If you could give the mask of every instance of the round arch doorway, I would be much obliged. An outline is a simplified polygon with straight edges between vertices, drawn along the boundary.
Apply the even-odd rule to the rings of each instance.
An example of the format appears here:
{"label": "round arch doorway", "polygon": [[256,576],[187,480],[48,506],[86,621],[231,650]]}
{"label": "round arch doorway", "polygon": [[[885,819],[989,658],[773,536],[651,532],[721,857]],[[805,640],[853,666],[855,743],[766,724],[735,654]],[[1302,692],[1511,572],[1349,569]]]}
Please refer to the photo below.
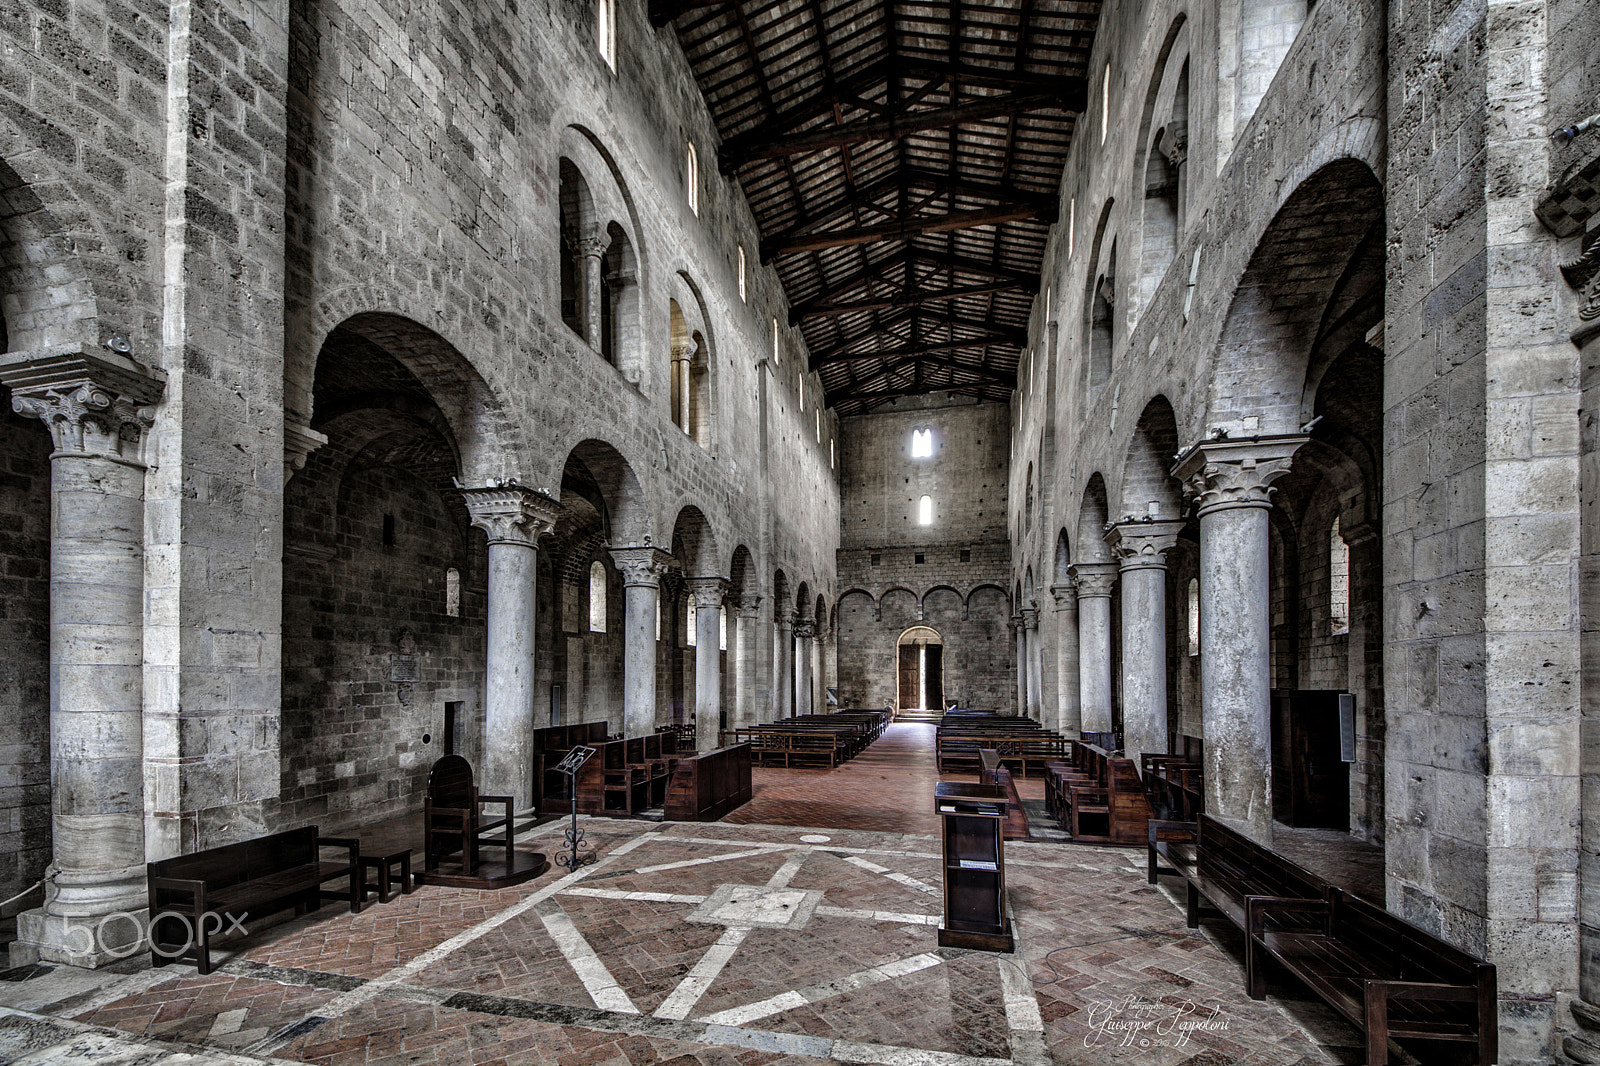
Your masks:
{"label": "round arch doorway", "polygon": [[927,626],[914,626],[902,633],[898,641],[897,670],[898,707],[901,711],[916,710],[942,711],[944,700],[943,669],[943,642],[939,632]]}

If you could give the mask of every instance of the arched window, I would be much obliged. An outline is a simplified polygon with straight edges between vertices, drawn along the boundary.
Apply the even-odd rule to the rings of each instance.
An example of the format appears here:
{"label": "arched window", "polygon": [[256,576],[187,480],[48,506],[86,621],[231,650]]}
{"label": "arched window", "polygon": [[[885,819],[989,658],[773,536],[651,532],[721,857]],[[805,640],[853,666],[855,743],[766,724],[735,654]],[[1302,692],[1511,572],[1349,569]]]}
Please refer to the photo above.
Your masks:
{"label": "arched window", "polygon": [[614,0],[598,0],[598,51],[609,67],[614,71],[616,67],[616,21]]}
{"label": "arched window", "polygon": [[446,616],[451,617],[460,617],[460,574],[457,568],[451,567],[446,570],[445,580],[446,592]]}
{"label": "arched window", "polygon": [[1350,605],[1349,550],[1341,535],[1339,519],[1335,518],[1332,524],[1330,535],[1329,581],[1329,618],[1331,635],[1344,635],[1350,632]]}
{"label": "arched window", "polygon": [[687,602],[686,613],[685,646],[690,647],[695,647],[697,643],[696,622],[696,607],[694,599],[692,595],[686,597]]}
{"label": "arched window", "polygon": [[608,580],[604,564],[597,560],[591,565],[589,587],[589,632],[600,633],[607,633],[607,602]]}
{"label": "arched window", "polygon": [[741,302],[747,301],[747,267],[745,251],[741,243],[737,248],[737,287]]}
{"label": "arched window", "polygon": [[927,428],[913,429],[911,449],[911,458],[930,458],[933,453],[931,429]]}
{"label": "arched window", "polygon": [[931,495],[922,495],[919,501],[918,508],[918,523],[925,526],[933,523],[933,501]]}
{"label": "arched window", "polygon": [[1187,627],[1188,633],[1188,652],[1190,656],[1198,656],[1200,652],[1200,595],[1198,579],[1191,578],[1188,584],[1187,594],[1188,602]]}
{"label": "arched window", "polygon": [[697,153],[694,145],[691,140],[686,146],[686,175],[687,201],[692,213],[698,216],[700,203]]}

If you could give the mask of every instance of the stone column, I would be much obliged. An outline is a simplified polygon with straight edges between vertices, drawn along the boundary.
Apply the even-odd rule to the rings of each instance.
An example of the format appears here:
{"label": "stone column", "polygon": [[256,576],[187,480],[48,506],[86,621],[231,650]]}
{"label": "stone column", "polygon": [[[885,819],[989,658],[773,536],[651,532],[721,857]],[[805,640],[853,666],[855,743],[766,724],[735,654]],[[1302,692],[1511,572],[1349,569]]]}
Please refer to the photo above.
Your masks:
{"label": "stone column", "polygon": [[1117,567],[1111,563],[1078,563],[1071,566],[1070,571],[1077,588],[1079,623],[1079,665],[1081,708],[1081,729],[1085,731],[1110,731],[1113,727],[1113,713],[1111,643],[1111,599],[1117,576]]}
{"label": "stone column", "polygon": [[747,593],[737,599],[733,648],[734,658],[734,690],[735,708],[732,724],[736,727],[746,727],[756,723],[757,711],[755,697],[758,616],[761,599],[760,595]]}
{"label": "stone column", "polygon": [[601,320],[605,310],[602,305],[602,274],[608,241],[598,235],[578,239],[575,251],[579,261],[579,272],[582,288],[581,299],[583,329],[586,343],[596,351],[600,351],[602,334]]}
{"label": "stone column", "polygon": [[691,432],[690,415],[690,374],[691,362],[695,349],[695,345],[687,340],[673,344],[671,351],[673,380],[675,386],[677,401],[673,416],[676,424],[686,433]]}
{"label": "stone column", "polygon": [[795,646],[794,651],[794,714],[798,716],[811,713],[812,657],[810,650],[815,631],[815,627],[811,620],[797,620],[794,629]]}
{"label": "stone column", "polygon": [[1042,719],[1042,656],[1039,640],[1039,609],[1031,604],[1021,611],[1023,622],[1021,633],[1027,668],[1025,691],[1026,702],[1025,707],[1027,715],[1036,720]]}
{"label": "stone column", "polygon": [[[644,546],[611,549],[612,561],[624,577],[624,734],[631,737],[647,735],[658,725],[656,670],[657,661],[656,624],[661,577],[671,568],[672,556],[659,548]],[[671,632],[670,627],[663,627],[664,635]]]}
{"label": "stone column", "polygon": [[718,748],[722,704],[721,683],[721,615],[724,599],[730,586],[726,579],[718,577],[694,577],[687,580],[687,586],[694,596],[695,610],[696,654],[695,698],[696,750],[704,752]]}
{"label": "stone column", "polygon": [[49,689],[52,852],[43,907],[19,914],[14,964],[41,959],[93,968],[117,959],[102,948],[120,949],[136,940],[137,928],[131,921],[110,921],[97,939],[93,930],[107,914],[145,912],[143,657],[145,434],[165,383],[144,367],[117,355],[67,353],[0,364],[0,381],[11,389],[14,411],[41,419],[51,432],[50,678]]}
{"label": "stone column", "polygon": [[1058,680],[1058,696],[1057,719],[1053,727],[1064,736],[1075,737],[1081,733],[1082,724],[1079,682],[1079,629],[1076,585],[1070,580],[1051,586],[1057,630],[1056,661]]}
{"label": "stone column", "polygon": [[1125,751],[1132,760],[1140,753],[1165,753],[1168,747],[1166,586],[1166,555],[1176,544],[1182,522],[1150,520],[1117,523],[1106,538],[1119,560],[1122,598],[1122,702]]}
{"label": "stone column", "polygon": [[1289,472],[1292,456],[1309,438],[1297,435],[1276,435],[1248,441],[1206,441],[1186,450],[1173,471],[1199,500],[1200,533],[1201,683],[1205,754],[1205,811],[1262,844],[1271,842],[1270,621],[1269,521],[1271,483]]}
{"label": "stone column", "polygon": [[[1581,780],[1580,841],[1577,860],[1579,888],[1578,959],[1578,996],[1569,1002],[1569,1010],[1577,1029],[1564,1038],[1564,1050],[1572,1063],[1600,1062],[1600,685],[1583,683],[1578,751]],[[1600,263],[1582,282],[1583,301],[1579,326],[1570,338],[1580,349],[1581,382],[1580,425],[1584,427],[1580,459],[1580,596],[1582,656],[1585,673],[1592,676],[1600,662],[1600,509],[1592,505],[1600,495],[1600,438],[1591,427],[1600,426]]]}
{"label": "stone column", "polygon": [[1017,694],[1016,715],[1026,716],[1028,703],[1027,692],[1027,643],[1025,621],[1020,611],[1010,619],[1009,626],[1013,634],[1016,654],[1016,676]]}
{"label": "stone column", "polygon": [[827,630],[823,624],[817,622],[815,634],[812,639],[811,700],[811,713],[822,714],[828,713],[826,698],[826,653]]}
{"label": "stone column", "polygon": [[792,665],[794,642],[792,617],[780,608],[776,611],[774,624],[775,632],[775,648],[774,681],[772,687],[772,721],[787,717],[791,705],[793,688]]}
{"label": "stone column", "polygon": [[509,484],[461,490],[472,524],[486,531],[488,541],[487,656],[485,687],[485,762],[479,788],[486,794],[512,795],[518,809],[527,809],[537,801],[532,751],[532,731],[540,725],[535,719],[535,646],[537,539],[551,531],[562,509],[556,501],[524,487]]}

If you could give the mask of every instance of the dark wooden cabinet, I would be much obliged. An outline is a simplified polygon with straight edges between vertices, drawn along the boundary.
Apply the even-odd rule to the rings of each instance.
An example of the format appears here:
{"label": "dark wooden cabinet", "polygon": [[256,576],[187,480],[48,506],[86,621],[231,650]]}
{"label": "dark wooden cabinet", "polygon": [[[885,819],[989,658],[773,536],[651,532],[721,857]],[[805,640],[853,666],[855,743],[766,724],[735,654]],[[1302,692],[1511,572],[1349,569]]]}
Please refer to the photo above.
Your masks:
{"label": "dark wooden cabinet", "polygon": [[705,753],[677,759],[665,803],[664,818],[669,821],[714,821],[750,800],[753,794],[750,744],[744,743]]}
{"label": "dark wooden cabinet", "polygon": [[1348,728],[1341,727],[1341,700],[1349,702],[1350,694],[1332,690],[1277,690],[1272,693],[1272,778],[1274,819],[1292,827],[1349,830],[1349,766],[1344,759]]}
{"label": "dark wooden cabinet", "polygon": [[1006,952],[1015,948],[1006,906],[1002,829],[1008,806],[1005,792],[990,785],[964,782],[938,782],[935,791],[935,804],[943,824],[944,922],[937,933],[940,946]]}

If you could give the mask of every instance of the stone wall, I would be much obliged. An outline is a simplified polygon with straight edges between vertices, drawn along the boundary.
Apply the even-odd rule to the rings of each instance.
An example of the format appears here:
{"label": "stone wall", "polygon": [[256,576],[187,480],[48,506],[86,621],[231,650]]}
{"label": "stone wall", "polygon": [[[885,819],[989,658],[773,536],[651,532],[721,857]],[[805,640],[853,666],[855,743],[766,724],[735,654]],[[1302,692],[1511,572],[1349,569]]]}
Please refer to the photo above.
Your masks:
{"label": "stone wall", "polygon": [[[1005,536],[1008,412],[1004,405],[937,396],[901,400],[892,408],[844,421],[841,427],[841,546],[837,557],[841,596],[837,617],[839,695],[859,706],[881,707],[897,699],[896,650],[901,633],[915,624],[933,627],[944,640],[944,696],[970,706],[1009,712],[1016,706],[1015,649],[1010,630],[1010,552]],[[911,458],[912,433],[919,428],[932,430],[932,457]],[[918,502],[924,494],[933,498],[933,522],[925,527],[918,522]]]}

